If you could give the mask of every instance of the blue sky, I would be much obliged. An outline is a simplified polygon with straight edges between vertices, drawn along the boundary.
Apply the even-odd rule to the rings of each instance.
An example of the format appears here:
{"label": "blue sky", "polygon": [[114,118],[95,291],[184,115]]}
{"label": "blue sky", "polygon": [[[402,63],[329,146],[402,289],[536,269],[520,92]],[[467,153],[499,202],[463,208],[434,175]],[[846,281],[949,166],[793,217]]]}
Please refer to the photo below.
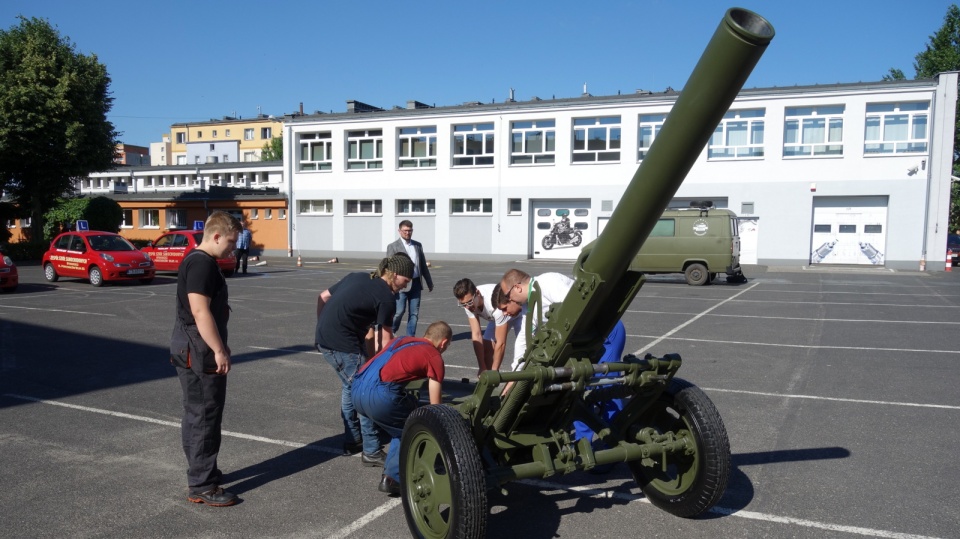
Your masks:
{"label": "blue sky", "polygon": [[85,54],[95,53],[111,74],[114,105],[110,118],[126,144],[146,145],[160,140],[172,123],[208,120],[228,115],[251,117],[260,112],[279,116],[299,109],[343,112],[351,99],[390,109],[412,99],[437,106],[506,100],[512,87],[518,100],[579,96],[585,83],[593,96],[682,87],[727,8],[740,5],[769,18],[778,33],[748,81],[747,88],[880,80],[894,66],[914,77],[913,61],[939,27],[952,1],[934,0],[807,0],[800,2],[753,0],[726,3],[712,0],[585,1],[581,0],[465,2],[372,0],[362,2],[263,0],[203,0],[152,2],[101,0],[1,0],[0,28],[15,27],[17,14],[48,19]]}

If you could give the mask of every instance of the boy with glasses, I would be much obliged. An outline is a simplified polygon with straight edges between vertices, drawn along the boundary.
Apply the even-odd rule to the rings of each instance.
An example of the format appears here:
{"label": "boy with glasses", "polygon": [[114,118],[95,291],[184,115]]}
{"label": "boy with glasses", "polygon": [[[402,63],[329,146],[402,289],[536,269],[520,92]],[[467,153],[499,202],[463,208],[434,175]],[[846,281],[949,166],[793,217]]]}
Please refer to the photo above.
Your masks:
{"label": "boy with glasses", "polygon": [[[513,329],[515,335],[520,336],[520,317],[508,316],[492,301],[494,292],[498,290],[498,285],[486,284],[478,287],[469,279],[463,278],[454,285],[453,292],[460,306],[465,310],[471,330],[471,339],[479,366],[478,375],[487,370],[499,370],[505,353],[506,339],[509,329]],[[487,321],[486,327],[482,332],[480,319]]]}

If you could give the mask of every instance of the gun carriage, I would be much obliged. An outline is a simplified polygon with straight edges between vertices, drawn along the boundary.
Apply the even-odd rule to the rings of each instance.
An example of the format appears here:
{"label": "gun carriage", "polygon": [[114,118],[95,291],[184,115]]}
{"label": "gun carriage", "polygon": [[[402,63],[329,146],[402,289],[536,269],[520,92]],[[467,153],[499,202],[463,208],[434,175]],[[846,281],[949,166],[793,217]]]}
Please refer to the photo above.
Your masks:
{"label": "gun carriage", "polygon": [[[620,362],[597,364],[606,336],[627,309],[646,280],[641,273],[629,271],[629,265],[773,37],[774,27],[762,17],[740,8],[728,10],[601,235],[583,250],[574,267],[574,285],[562,303],[553,303],[544,315],[546,320],[533,335],[529,319],[524,329],[528,336],[523,368],[514,372],[485,371],[471,394],[453,404],[421,407],[408,417],[402,438],[400,460],[401,496],[407,522],[413,536],[431,538],[484,537],[488,512],[487,493],[510,481],[527,478],[543,478],[625,461],[640,488],[653,504],[679,517],[695,517],[710,509],[723,496],[730,470],[730,450],[726,431],[717,409],[701,389],[675,376],[682,363],[678,354],[638,357],[627,355]],[[588,439],[574,440],[571,426],[576,419],[587,424],[604,444],[596,450]],[[595,404],[613,398],[624,399],[624,409],[607,421],[596,410]],[[534,285],[527,309],[533,314],[541,310],[540,298]],[[514,383],[505,397],[500,394],[506,383]]]}

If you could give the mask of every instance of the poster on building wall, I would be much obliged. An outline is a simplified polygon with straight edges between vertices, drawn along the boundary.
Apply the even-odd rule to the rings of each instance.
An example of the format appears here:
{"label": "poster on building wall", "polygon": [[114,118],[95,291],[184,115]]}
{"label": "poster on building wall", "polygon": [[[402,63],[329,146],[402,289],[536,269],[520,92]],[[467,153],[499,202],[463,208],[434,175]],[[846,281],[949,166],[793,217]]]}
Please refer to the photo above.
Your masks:
{"label": "poster on building wall", "polygon": [[758,259],[757,247],[758,245],[758,234],[759,218],[755,217],[739,217],[737,220],[739,230],[740,244],[740,264],[758,264]]}

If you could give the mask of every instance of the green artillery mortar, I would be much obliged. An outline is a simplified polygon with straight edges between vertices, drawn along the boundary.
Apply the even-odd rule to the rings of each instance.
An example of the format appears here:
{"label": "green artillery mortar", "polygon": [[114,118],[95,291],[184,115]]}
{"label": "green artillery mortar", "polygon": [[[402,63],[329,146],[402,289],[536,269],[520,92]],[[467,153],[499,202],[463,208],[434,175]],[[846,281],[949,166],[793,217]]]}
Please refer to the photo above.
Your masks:
{"label": "green artillery mortar", "polygon": [[[645,281],[644,275],[629,270],[630,264],[773,37],[774,27],[761,16],[740,8],[729,9],[599,238],[584,248],[574,268],[574,285],[563,302],[550,305],[545,322],[532,336],[529,319],[523,369],[515,372],[484,371],[473,393],[456,404],[420,407],[407,420],[401,441],[400,476],[402,502],[410,531],[418,538],[472,538],[485,536],[488,511],[487,492],[510,481],[527,478],[543,478],[625,461],[639,486],[653,504],[679,517],[694,517],[712,508],[726,490],[730,468],[729,441],[719,412],[701,389],[674,376],[682,363],[679,355],[624,357],[620,363],[595,364],[603,352],[603,341],[630,304]],[[597,433],[608,449],[595,450],[589,440],[573,441],[572,421],[581,420]],[[595,412],[593,404],[612,398],[624,398],[625,408],[608,422]],[[532,316],[541,310],[539,293],[535,286],[527,307]],[[515,383],[505,398],[500,394],[508,381]]]}

